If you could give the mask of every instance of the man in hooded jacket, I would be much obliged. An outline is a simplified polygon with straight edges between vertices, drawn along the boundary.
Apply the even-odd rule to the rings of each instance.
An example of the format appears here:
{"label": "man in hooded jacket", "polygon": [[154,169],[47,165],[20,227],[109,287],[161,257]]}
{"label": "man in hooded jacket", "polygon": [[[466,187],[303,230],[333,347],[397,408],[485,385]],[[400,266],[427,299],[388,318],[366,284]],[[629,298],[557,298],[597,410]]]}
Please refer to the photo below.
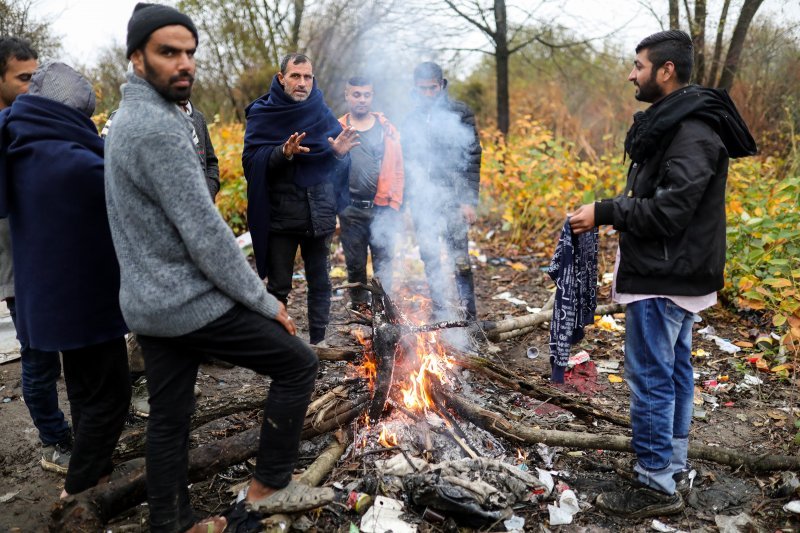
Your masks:
{"label": "man in hooded jacket", "polygon": [[324,339],[329,320],[331,291],[329,264],[330,240],[336,226],[336,214],[348,205],[347,183],[350,150],[358,144],[358,135],[353,128],[343,128],[325,103],[322,91],[317,88],[310,59],[303,54],[293,53],[284,57],[268,93],[251,103],[246,110],[247,122],[242,159],[244,172],[248,183],[248,219],[259,277],[267,278],[267,290],[285,305],[291,290],[295,255],[299,246],[303,258],[308,289],[307,295],[310,342],[315,345]]}
{"label": "man in hooded jacket", "polygon": [[693,405],[693,372],[690,359],[692,326],[696,314],[716,303],[716,291],[722,288],[726,246],[725,192],[729,159],[756,154],[756,144],[726,91],[688,85],[693,65],[693,46],[690,37],[682,31],[670,30],[650,35],[637,46],[634,67],[627,79],[635,85],[637,100],[653,104],[647,110],[636,114],[624,146],[632,161],[623,195],[584,205],[568,216],[576,235],[608,223],[621,233],[613,289],[614,301],[626,304],[625,377],[631,391],[632,444],[637,457],[631,488],[599,495],[596,506],[610,514],[638,518],[676,513],[684,507],[682,496],[690,487],[687,459],[689,430]]}
{"label": "man in hooded jacket", "polygon": [[31,79],[29,93],[18,97],[7,114],[0,115],[0,192],[0,216],[9,216],[15,277],[17,335],[21,344],[37,350],[62,353],[65,382],[71,410],[75,439],[62,497],[84,491],[103,481],[112,471],[112,454],[124,425],[130,399],[125,335],[128,331],[118,303],[120,276],[105,209],[104,182],[104,146],[90,117],[95,109],[94,91],[88,81],[64,63],[51,63],[40,66]]}

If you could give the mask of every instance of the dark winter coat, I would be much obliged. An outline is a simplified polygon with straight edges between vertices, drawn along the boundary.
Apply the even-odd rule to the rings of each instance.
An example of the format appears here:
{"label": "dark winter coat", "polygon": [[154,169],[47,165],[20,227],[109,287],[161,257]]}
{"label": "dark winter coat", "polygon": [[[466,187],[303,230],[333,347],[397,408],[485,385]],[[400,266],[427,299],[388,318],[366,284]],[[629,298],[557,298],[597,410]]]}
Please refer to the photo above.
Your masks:
{"label": "dark winter coat", "polygon": [[198,155],[202,166],[208,187],[213,199],[215,199],[220,189],[220,185],[218,159],[215,153],[213,145],[211,141],[206,119],[200,111],[192,106],[191,117],[197,137],[196,147],[198,151]]}
{"label": "dark winter coat", "polygon": [[449,98],[444,89],[437,101],[428,108],[417,106],[405,119],[400,130],[405,170],[405,200],[413,208],[415,204],[428,205],[433,198],[441,205],[453,205],[466,204],[476,206],[478,201],[480,178],[481,148],[475,125],[475,116],[466,104]]}
{"label": "dark winter coat", "polygon": [[619,293],[700,296],[722,289],[726,246],[725,192],[729,158],[756,154],[756,145],[726,91],[689,86],[672,93],[643,112],[638,113],[626,140],[626,150],[632,159],[624,192],[620,196],[595,203],[595,221],[597,225],[612,224],[620,233],[620,262],[616,284]]}
{"label": "dark winter coat", "polygon": [[120,337],[128,332],[119,307],[120,275],[106,213],[104,186],[104,144],[91,120],[79,111],[55,101],[35,95],[22,95],[16,99],[9,112],[0,114],[0,216],[9,216],[13,246],[18,337],[22,343],[39,350],[60,351],[81,348]]}
{"label": "dark winter coat", "polygon": [[[269,92],[249,105],[246,110],[247,121],[242,159],[244,172],[248,183],[248,220],[258,272],[262,278],[266,276],[268,233],[273,232],[290,233],[318,237],[330,235],[335,230],[337,213],[349,204],[348,178],[350,158],[337,159],[327,139],[338,136],[343,128],[325,103],[323,94],[315,85],[306,101],[296,102],[286,93],[275,76]],[[295,154],[290,161],[283,156],[282,146],[294,132],[306,132],[302,145],[310,149],[309,153]]]}

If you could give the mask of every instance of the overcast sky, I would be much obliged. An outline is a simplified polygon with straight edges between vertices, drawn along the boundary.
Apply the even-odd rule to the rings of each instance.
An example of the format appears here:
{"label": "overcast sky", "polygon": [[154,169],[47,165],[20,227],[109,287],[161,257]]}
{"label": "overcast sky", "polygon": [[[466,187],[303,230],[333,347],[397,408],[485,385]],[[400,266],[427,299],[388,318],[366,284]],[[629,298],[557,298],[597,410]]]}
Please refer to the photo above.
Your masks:
{"label": "overcast sky", "polygon": [[[127,30],[127,22],[137,1],[133,0],[35,0],[33,10],[33,16],[51,21],[54,32],[61,37],[65,60],[89,66],[95,62],[101,50],[114,42],[124,44]],[[566,0],[545,5],[551,11],[550,18],[589,37],[599,37],[621,28],[612,38],[627,48],[632,48],[644,36],[661,29],[651,11],[641,5],[646,2],[662,13],[666,10],[667,0],[656,0],[641,2],[634,0]],[[786,20],[800,21],[800,0],[766,0],[759,14]],[[541,4],[541,0],[509,0],[508,4],[532,9]],[[522,16],[521,11],[509,12],[509,18]],[[719,2],[711,1],[712,7]]]}

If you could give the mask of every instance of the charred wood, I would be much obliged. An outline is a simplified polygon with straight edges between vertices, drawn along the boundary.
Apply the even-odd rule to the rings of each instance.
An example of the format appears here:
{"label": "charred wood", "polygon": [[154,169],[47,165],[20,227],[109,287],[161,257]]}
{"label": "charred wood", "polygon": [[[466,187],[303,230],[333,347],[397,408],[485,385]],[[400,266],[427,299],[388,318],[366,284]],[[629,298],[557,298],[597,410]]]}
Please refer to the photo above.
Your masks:
{"label": "charred wood", "polygon": [[563,408],[582,415],[602,419],[624,427],[630,427],[630,420],[629,416],[608,411],[575,398],[545,383],[543,377],[538,384],[530,379],[526,379],[506,369],[502,368],[488,359],[471,356],[460,356],[454,359],[455,364],[482,374],[493,381],[502,384],[510,389],[540,400],[548,401]]}
{"label": "charred wood", "polygon": [[[631,438],[611,435],[570,432],[554,430],[543,430],[518,422],[509,422],[506,417],[478,406],[461,396],[444,392],[440,387],[433,391],[443,403],[461,416],[492,433],[518,442],[533,443],[543,443],[549,446],[557,446],[582,449],[599,449],[632,453]],[[776,455],[752,455],[728,448],[707,446],[703,444],[690,444],[688,454],[691,459],[704,460],[736,468],[743,467],[754,473],[781,470],[800,470],[800,457]]]}

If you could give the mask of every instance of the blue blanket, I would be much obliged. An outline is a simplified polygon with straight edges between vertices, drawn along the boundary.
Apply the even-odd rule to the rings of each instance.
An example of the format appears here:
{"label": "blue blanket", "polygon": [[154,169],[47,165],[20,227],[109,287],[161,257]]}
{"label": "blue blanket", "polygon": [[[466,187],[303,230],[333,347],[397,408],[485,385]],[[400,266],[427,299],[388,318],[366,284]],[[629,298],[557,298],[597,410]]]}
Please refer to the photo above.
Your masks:
{"label": "blue blanket", "polygon": [[573,234],[568,219],[564,224],[548,273],[557,285],[550,328],[551,382],[563,383],[565,370],[568,364],[570,347],[584,338],[584,326],[593,323],[595,310],[597,306],[596,291],[597,282],[598,232],[597,228],[577,236]]}
{"label": "blue blanket", "polygon": [[328,141],[329,137],[336,138],[342,130],[342,126],[325,103],[323,93],[316,85],[316,81],[309,97],[300,103],[292,99],[279,83],[276,75],[273,79],[269,92],[251,103],[246,109],[247,120],[242,158],[243,167],[248,186],[248,225],[253,241],[253,245],[258,271],[262,278],[266,275],[267,244],[269,228],[269,173],[268,162],[273,150],[284,143],[294,133],[307,133],[301,145],[310,148],[309,153],[296,154],[293,161],[295,184],[300,187],[310,187],[329,180],[334,183],[337,193],[337,204],[339,211],[346,206],[348,190],[347,181],[349,170],[337,161]]}
{"label": "blue blanket", "polygon": [[0,217],[9,217],[13,250],[18,338],[33,348],[50,351],[63,351],[92,345],[125,335],[127,330],[119,308],[119,272],[105,209],[103,144],[92,121],[76,110],[54,101],[34,95],[21,95],[0,117]]}

